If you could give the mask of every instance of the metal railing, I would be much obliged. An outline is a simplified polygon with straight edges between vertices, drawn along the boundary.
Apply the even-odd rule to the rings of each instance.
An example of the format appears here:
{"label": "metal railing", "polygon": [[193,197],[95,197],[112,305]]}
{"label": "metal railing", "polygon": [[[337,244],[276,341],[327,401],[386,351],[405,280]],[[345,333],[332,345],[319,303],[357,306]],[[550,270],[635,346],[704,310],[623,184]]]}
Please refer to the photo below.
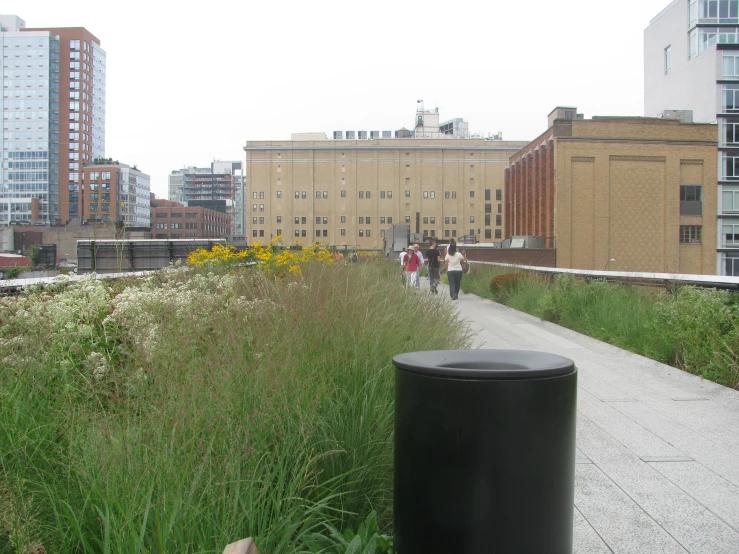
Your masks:
{"label": "metal railing", "polygon": [[548,275],[565,274],[570,274],[576,277],[594,279],[605,279],[611,281],[636,282],[658,286],[690,285],[700,287],[734,290],[739,290],[739,277],[711,275],[683,274],[677,273],[630,272],[599,270],[587,270],[530,266],[492,262],[470,261],[474,265],[487,265],[505,267]]}

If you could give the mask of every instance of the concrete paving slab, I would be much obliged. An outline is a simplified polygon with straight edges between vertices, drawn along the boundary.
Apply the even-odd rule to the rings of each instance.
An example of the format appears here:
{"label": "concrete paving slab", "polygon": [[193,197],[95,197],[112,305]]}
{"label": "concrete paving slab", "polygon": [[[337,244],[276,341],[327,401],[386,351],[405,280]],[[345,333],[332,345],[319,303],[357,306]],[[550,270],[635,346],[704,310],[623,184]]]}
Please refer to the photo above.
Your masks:
{"label": "concrete paving slab", "polygon": [[739,488],[719,476],[698,462],[657,462],[648,464],[712,512],[739,533]]}
{"label": "concrete paving slab", "polygon": [[573,554],[612,554],[613,552],[605,543],[595,530],[576,507],[574,511],[573,536]]}
{"label": "concrete paving slab", "polygon": [[727,388],[528,315],[469,294],[460,294],[459,300],[449,304],[471,325],[475,347],[538,350],[559,354],[573,359],[578,367],[579,392],[574,534],[577,554],[687,552],[695,554],[738,554],[739,546],[739,392]]}
{"label": "concrete paving slab", "polygon": [[[596,465],[576,465],[575,507],[584,517],[603,542],[614,554],[631,553],[646,553],[683,554],[689,552],[672,537],[602,471]],[[581,527],[574,526],[575,533],[588,532]],[[587,540],[576,536],[575,543]]]}

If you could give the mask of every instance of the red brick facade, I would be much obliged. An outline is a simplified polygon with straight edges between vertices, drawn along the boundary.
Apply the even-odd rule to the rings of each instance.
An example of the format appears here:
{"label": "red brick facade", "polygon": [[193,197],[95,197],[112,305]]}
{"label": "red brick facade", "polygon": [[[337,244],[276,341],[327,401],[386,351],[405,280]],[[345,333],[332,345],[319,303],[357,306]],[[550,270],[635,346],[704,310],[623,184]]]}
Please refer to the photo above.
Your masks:
{"label": "red brick facade", "polygon": [[505,174],[505,219],[504,238],[515,236],[541,236],[547,238],[547,247],[553,247],[554,227],[554,166],[553,131],[552,128],[510,159],[510,165]]}
{"label": "red brick facade", "polygon": [[179,239],[228,238],[231,226],[229,215],[213,210],[201,207],[185,207],[182,203],[159,199],[153,199],[151,203],[151,233],[153,239]]}

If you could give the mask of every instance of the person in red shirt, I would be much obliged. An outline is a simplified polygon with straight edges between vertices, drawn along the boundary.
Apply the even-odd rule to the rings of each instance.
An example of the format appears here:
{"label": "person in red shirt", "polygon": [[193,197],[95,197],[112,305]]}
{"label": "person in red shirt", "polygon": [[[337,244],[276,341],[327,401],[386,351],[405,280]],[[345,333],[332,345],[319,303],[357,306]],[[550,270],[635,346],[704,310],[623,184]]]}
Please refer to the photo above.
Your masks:
{"label": "person in red shirt", "polygon": [[405,259],[404,270],[406,273],[406,283],[411,287],[416,288],[417,284],[417,270],[420,264],[420,260],[417,254],[414,250],[409,248]]}

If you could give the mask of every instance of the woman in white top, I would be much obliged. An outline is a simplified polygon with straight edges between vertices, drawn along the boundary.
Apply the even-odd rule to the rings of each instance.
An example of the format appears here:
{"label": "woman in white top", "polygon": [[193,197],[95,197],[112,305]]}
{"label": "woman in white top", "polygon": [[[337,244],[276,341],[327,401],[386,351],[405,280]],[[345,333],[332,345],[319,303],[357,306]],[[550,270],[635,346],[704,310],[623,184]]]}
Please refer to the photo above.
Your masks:
{"label": "woman in white top", "polygon": [[451,239],[450,243],[447,249],[447,253],[445,257],[445,268],[447,272],[449,283],[451,300],[457,300],[460,288],[463,272],[462,263],[464,260],[464,256],[459,252],[457,252],[455,239]]}

